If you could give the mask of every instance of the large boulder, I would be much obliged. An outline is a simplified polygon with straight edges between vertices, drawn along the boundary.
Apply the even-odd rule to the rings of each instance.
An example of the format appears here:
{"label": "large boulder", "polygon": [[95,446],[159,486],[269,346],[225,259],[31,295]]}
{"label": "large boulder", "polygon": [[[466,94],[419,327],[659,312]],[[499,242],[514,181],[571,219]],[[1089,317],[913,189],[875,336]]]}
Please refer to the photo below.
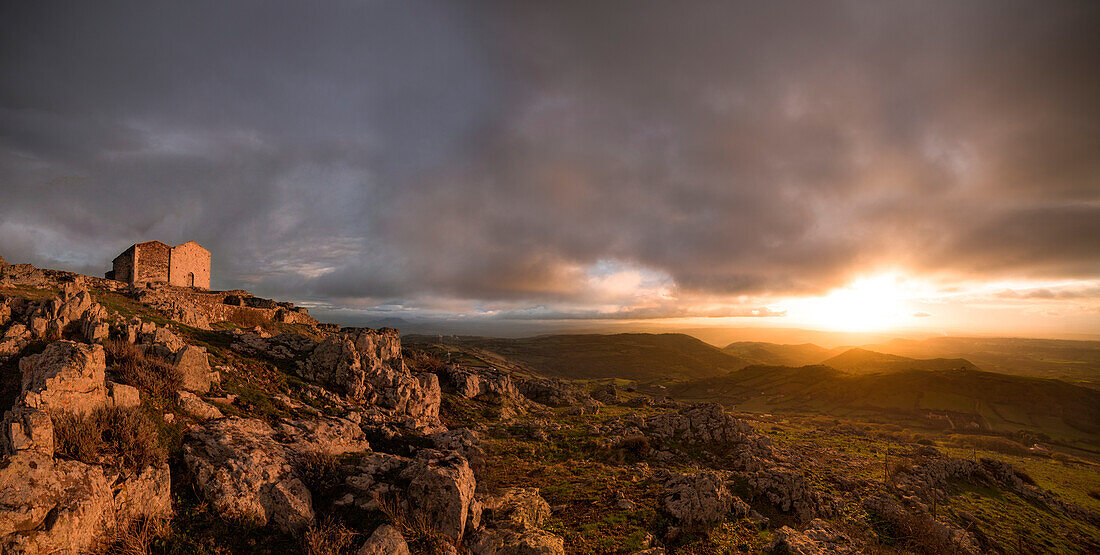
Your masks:
{"label": "large boulder", "polygon": [[476,555],[561,555],[565,553],[563,539],[539,528],[550,514],[549,504],[538,494],[537,488],[509,488],[496,495],[485,496],[482,500],[484,526],[475,533],[468,544],[469,552]]}
{"label": "large boulder", "polygon": [[427,449],[421,449],[408,467],[401,474],[402,478],[409,480],[407,495],[410,507],[415,511],[423,514],[438,532],[455,540],[461,539],[466,529],[466,523],[476,486],[475,477],[465,458],[457,454]]}
{"label": "large boulder", "polygon": [[362,429],[355,423],[347,419],[322,417],[322,418],[291,420],[279,424],[278,430],[290,447],[296,453],[321,453],[331,455],[365,452],[371,449]]}
{"label": "large boulder", "polygon": [[747,504],[730,492],[721,476],[713,472],[701,472],[696,474],[682,474],[674,475],[665,483],[661,497],[660,509],[685,529],[695,531],[702,530],[732,514],[736,518],[747,516],[750,510]]}
{"label": "large boulder", "polygon": [[24,357],[18,361],[22,377],[22,403],[30,407],[46,410],[60,410],[82,414],[87,413],[107,403],[107,394],[105,376],[105,354],[102,346],[77,343],[70,341],[59,341],[49,344],[42,353]]}
{"label": "large boulder", "polygon": [[212,421],[189,432],[184,444],[184,459],[194,477],[195,484],[206,499],[214,505],[219,513],[231,519],[253,522],[263,525],[271,524],[287,532],[297,532],[309,526],[314,518],[311,495],[294,471],[291,453],[275,439],[276,431],[260,420],[231,417]]}
{"label": "large boulder", "polygon": [[205,393],[210,390],[213,379],[208,360],[208,355],[205,348],[189,345],[185,345],[177,350],[172,363],[180,371],[183,389],[197,393]]}
{"label": "large boulder", "polygon": [[124,524],[135,518],[167,517],[171,515],[170,473],[167,464],[148,467],[137,474],[121,473],[114,469],[67,460],[54,460],[38,453],[22,452],[8,458],[0,471],[0,553],[88,553],[111,527]]}

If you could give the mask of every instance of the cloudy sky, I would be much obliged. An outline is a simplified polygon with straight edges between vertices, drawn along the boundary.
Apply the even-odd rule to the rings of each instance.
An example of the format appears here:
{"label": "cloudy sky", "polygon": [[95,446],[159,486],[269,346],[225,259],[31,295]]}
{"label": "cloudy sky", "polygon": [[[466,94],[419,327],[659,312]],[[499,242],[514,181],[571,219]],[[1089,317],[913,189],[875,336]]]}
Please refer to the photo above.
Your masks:
{"label": "cloudy sky", "polygon": [[518,322],[585,321],[673,321],[820,327],[830,329],[912,328],[975,333],[1100,334],[1100,2],[876,2],[863,2],[270,2],[4,2],[0,7],[0,254],[10,261],[101,274],[113,256],[138,240],[197,241],[213,251],[215,288],[245,287],[261,295],[297,300],[344,321],[380,319]]}

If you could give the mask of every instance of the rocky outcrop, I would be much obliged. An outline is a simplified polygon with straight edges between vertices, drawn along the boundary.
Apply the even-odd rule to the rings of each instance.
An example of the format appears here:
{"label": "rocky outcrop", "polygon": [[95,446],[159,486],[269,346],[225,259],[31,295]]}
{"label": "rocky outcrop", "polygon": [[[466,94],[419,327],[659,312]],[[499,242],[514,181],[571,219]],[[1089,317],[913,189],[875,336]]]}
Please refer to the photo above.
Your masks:
{"label": "rocky outcrop", "polygon": [[757,435],[751,425],[725,412],[719,404],[697,404],[678,411],[661,413],[648,419],[645,434],[651,438],[688,444],[704,443],[712,447],[735,444],[744,444],[749,438],[766,442],[768,438]]}
{"label": "rocky outcrop", "polygon": [[801,532],[785,525],[775,531],[773,542],[766,548],[769,552],[777,554],[806,555],[817,555],[854,553],[858,551],[853,542],[846,534],[838,531],[829,523],[820,519],[815,519],[810,522],[805,530]]}
{"label": "rocky outcrop", "polygon": [[621,402],[618,392],[614,384],[605,384],[594,389],[589,395],[594,399],[605,404],[617,404]]}
{"label": "rocky outcrop", "polygon": [[[54,429],[51,414],[64,413],[85,414],[108,403],[107,386],[104,377],[104,355],[102,346],[60,341],[48,345],[44,352],[20,359],[23,390],[14,407],[5,414],[2,431],[4,451],[8,455],[0,468],[0,552],[85,552],[110,528],[138,517],[163,517],[171,513],[170,474],[166,464],[148,467],[137,473],[124,473],[114,468],[74,461],[54,459]],[[111,398],[117,405],[123,403],[121,389],[115,389]]]}
{"label": "rocky outcrop", "polygon": [[456,452],[464,457],[468,462],[476,477],[480,477],[485,467],[486,455],[479,432],[467,428],[458,428],[429,436],[435,448],[444,451]]}
{"label": "rocky outcrop", "polygon": [[291,463],[292,455],[285,446],[275,440],[276,431],[260,420],[232,417],[211,421],[189,433],[184,444],[184,459],[194,477],[195,484],[204,497],[216,507],[219,513],[230,519],[273,525],[287,532],[299,531],[309,526],[314,517],[310,492],[296,474]]}
{"label": "rocky outcrop", "polygon": [[590,405],[595,401],[578,387],[558,379],[544,378],[532,378],[517,384],[517,388],[524,396],[533,401],[551,407],[581,406]]}
{"label": "rocky outcrop", "polygon": [[376,529],[358,551],[356,555],[409,555],[410,552],[406,541],[403,536],[394,526],[388,525],[382,525]]}
{"label": "rocky outcrop", "polygon": [[299,365],[298,372],[303,378],[319,382],[330,388],[367,405],[374,405],[391,413],[410,418],[408,424],[415,428],[439,427],[438,417],[441,392],[437,375],[428,373],[415,375],[407,369],[401,356],[401,344],[397,330],[385,328],[380,330],[358,329],[346,329],[341,333],[330,337],[318,344],[308,359]]}
{"label": "rocky outcrop", "polygon": [[660,507],[662,511],[685,529],[691,531],[700,531],[729,516],[739,518],[748,515],[750,510],[747,504],[730,492],[721,476],[713,472],[703,472],[695,474],[673,474],[664,485],[661,496]]}
{"label": "rocky outcrop", "polygon": [[544,521],[550,514],[550,507],[538,493],[537,488],[509,488],[496,495],[486,495],[482,501],[483,510],[482,515],[483,527],[474,534],[467,547],[473,555],[518,554],[543,555],[564,555],[564,543],[561,537],[545,531],[540,528]]}
{"label": "rocky outcrop", "polygon": [[19,364],[22,377],[23,403],[34,408],[66,411],[83,414],[105,404],[107,400],[105,373],[105,354],[102,346],[82,344],[69,341],[59,341],[50,344],[42,353],[21,358]]}
{"label": "rocky outcrop", "polygon": [[473,501],[476,483],[473,473],[465,459],[457,454],[425,449],[418,452],[416,457],[408,467],[401,473],[401,477],[410,481],[407,492],[410,508],[424,515],[439,533],[456,540],[460,540],[465,532],[470,508]]}

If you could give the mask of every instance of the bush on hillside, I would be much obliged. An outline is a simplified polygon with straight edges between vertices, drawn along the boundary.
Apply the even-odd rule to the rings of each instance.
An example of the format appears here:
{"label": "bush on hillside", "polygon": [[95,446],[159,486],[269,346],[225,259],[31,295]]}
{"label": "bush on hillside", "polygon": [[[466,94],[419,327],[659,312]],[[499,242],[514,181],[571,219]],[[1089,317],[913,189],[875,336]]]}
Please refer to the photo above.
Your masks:
{"label": "bush on hillside", "polygon": [[157,356],[150,354],[140,347],[125,341],[112,340],[104,343],[108,357],[108,363],[113,365],[113,371],[121,382],[138,388],[144,394],[162,399],[169,399],[182,387],[182,376],[179,369]]}
{"label": "bush on hillside", "polygon": [[56,453],[89,464],[106,464],[139,472],[150,465],[164,464],[168,455],[160,443],[155,425],[136,408],[101,407],[86,415],[79,415],[71,413],[59,413],[52,416],[54,431]]}

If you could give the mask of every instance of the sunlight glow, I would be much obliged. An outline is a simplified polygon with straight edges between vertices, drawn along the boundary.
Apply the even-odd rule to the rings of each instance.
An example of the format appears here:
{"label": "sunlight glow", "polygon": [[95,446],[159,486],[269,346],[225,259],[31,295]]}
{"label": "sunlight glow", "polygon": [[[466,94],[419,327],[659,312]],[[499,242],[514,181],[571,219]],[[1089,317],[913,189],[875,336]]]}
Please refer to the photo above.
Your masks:
{"label": "sunlight glow", "polygon": [[837,289],[824,296],[793,301],[788,309],[791,316],[805,322],[836,331],[878,331],[893,328],[906,323],[911,316],[907,309],[908,292],[903,286],[903,278],[895,274],[883,274],[856,280],[844,288]]}

